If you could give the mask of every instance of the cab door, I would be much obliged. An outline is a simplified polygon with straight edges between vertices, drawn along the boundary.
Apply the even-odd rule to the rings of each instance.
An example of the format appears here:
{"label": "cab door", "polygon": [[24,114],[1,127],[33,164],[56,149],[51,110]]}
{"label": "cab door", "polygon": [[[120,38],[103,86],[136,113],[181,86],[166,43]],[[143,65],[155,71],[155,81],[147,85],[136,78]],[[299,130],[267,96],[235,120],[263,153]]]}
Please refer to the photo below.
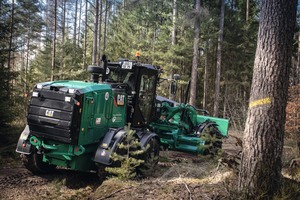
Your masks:
{"label": "cab door", "polygon": [[139,79],[136,89],[136,100],[134,117],[133,121],[133,125],[137,127],[146,126],[148,125],[151,120],[151,117],[154,106],[154,102],[156,90],[157,76],[157,72],[156,70],[152,70],[145,68],[141,68],[140,71],[138,81]]}

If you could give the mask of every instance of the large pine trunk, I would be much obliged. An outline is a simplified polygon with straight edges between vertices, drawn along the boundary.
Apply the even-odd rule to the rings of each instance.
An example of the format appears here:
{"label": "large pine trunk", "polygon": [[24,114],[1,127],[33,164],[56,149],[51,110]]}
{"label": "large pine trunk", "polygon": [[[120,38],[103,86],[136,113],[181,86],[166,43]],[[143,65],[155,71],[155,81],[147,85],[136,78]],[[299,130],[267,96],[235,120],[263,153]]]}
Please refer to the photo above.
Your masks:
{"label": "large pine trunk", "polygon": [[269,1],[262,1],[260,19],[257,47],[254,65],[250,100],[247,119],[244,134],[244,139],[240,177],[239,184],[240,190],[251,196],[254,195],[257,197],[271,199],[275,193],[279,191],[281,183],[281,160],[283,144],[285,117],[285,109],[287,101],[287,96],[289,69],[291,62],[293,33],[295,25],[296,4],[297,0],[284,1],[286,0],[271,0]]}

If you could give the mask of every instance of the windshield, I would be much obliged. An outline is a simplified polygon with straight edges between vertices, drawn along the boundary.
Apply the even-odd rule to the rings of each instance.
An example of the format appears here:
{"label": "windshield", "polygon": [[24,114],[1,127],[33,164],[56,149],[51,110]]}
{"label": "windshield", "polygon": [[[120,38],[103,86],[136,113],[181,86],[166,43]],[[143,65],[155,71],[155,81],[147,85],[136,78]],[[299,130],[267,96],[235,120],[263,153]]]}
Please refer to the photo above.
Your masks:
{"label": "windshield", "polygon": [[108,77],[108,81],[112,81],[118,83],[126,83],[131,75],[134,73],[129,70],[126,70],[118,69],[116,70],[110,70],[110,71],[107,76]]}

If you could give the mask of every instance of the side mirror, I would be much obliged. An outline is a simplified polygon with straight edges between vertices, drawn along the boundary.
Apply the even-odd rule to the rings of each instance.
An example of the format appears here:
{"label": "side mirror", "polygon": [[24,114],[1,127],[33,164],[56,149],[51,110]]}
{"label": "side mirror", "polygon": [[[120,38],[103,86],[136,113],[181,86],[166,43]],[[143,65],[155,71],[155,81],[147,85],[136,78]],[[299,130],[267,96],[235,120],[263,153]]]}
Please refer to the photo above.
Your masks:
{"label": "side mirror", "polygon": [[178,80],[180,80],[180,75],[178,74],[174,74],[173,79],[177,81]]}

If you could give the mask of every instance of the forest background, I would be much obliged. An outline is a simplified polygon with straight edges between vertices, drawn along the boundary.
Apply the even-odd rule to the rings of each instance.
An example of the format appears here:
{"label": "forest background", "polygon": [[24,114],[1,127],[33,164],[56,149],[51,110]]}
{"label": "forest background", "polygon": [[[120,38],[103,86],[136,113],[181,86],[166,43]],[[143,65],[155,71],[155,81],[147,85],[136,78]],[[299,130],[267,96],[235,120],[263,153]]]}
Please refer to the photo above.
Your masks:
{"label": "forest background", "polygon": [[[190,103],[199,108],[206,108],[212,115],[230,119],[232,129],[243,131],[246,118],[257,38],[259,19],[259,1],[255,0],[203,0],[199,6],[194,0],[103,0],[96,1],[71,0],[0,0],[0,133],[7,136],[12,127],[23,127],[26,122],[26,112],[31,90],[36,83],[54,80],[89,80],[87,66],[91,64],[100,65],[101,55],[106,54],[111,62],[121,58],[135,59],[135,52],[140,50],[142,62],[161,66],[164,71],[163,77],[171,78],[173,74],[179,74],[182,79],[178,82],[177,95],[169,95],[169,90],[167,82],[160,86],[158,93],[163,96],[169,97],[179,102],[183,102],[185,89],[189,79],[193,78],[191,97]],[[300,56],[299,45],[300,35],[295,31],[293,57],[289,80],[294,89],[293,95],[298,98],[300,89],[295,86],[300,83]],[[293,133],[299,133],[300,125],[298,99],[293,104],[288,104],[289,113],[287,130]],[[299,26],[299,15],[297,21]]]}

